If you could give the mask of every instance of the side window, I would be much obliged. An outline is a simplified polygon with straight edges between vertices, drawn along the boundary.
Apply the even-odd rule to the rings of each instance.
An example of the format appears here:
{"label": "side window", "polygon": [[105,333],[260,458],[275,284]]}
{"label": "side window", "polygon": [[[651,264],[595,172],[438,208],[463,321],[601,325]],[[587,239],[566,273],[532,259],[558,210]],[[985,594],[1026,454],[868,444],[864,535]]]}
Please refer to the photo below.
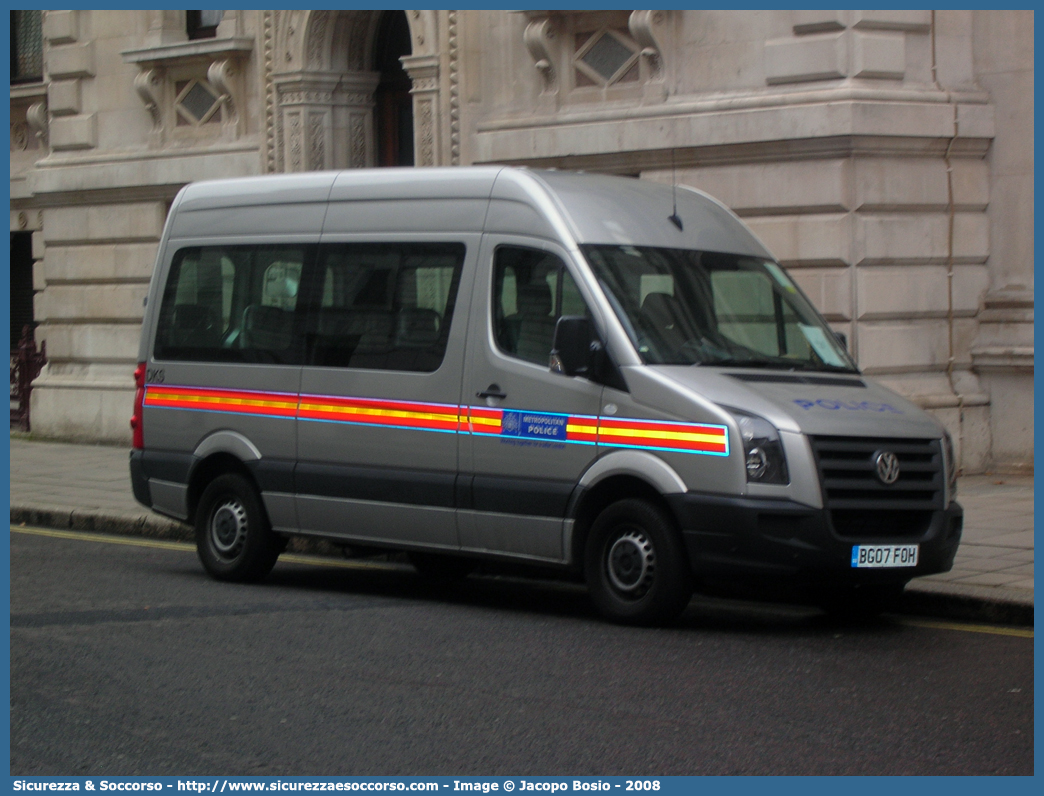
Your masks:
{"label": "side window", "polygon": [[163,296],[155,347],[155,356],[160,359],[223,362],[262,362],[282,364],[300,364],[302,347],[300,335],[296,333],[297,300],[306,250],[304,246],[217,246],[185,248],[176,253]]}
{"label": "side window", "polygon": [[431,372],[439,368],[444,358],[466,247],[458,243],[410,243],[368,244],[333,244],[321,246],[318,267],[319,300],[317,310],[309,321],[308,363],[316,366]]}
{"label": "side window", "polygon": [[493,314],[494,334],[499,348],[505,353],[523,360],[544,366],[548,366],[557,320],[564,315],[587,315],[587,309],[576,283],[558,256],[544,251],[510,246],[501,246],[496,249],[494,257]]}

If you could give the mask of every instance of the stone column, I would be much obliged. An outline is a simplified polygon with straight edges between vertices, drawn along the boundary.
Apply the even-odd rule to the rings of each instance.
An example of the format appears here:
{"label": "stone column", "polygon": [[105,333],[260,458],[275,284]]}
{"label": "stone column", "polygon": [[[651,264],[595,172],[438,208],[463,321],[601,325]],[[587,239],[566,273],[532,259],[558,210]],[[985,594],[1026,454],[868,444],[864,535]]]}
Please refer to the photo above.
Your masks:
{"label": "stone column", "polygon": [[124,443],[130,442],[129,416],[134,394],[133,372],[138,352],[143,306],[166,213],[166,202],[144,199],[108,205],[86,193],[81,204],[43,208],[42,237],[34,236],[34,256],[43,253],[43,261],[35,267],[36,299],[37,339],[47,341],[49,363],[35,382],[31,400],[33,431],[44,436]]}
{"label": "stone column", "polygon": [[282,134],[282,170],[287,172],[366,167],[374,164],[373,95],[379,76],[369,72],[353,72],[345,74],[323,73],[297,73],[275,77]]}
{"label": "stone column", "polygon": [[282,134],[282,151],[283,171],[296,172],[329,169],[333,167],[333,154],[329,143],[332,139],[333,123],[333,93],[338,79],[334,75],[297,73],[291,79],[283,80],[276,76]]}
{"label": "stone column", "polygon": [[986,159],[991,188],[987,210],[991,243],[988,263],[990,288],[983,301],[978,332],[970,350],[974,369],[990,393],[991,468],[1032,471],[1034,464],[1033,428],[1034,372],[1034,107],[1029,99],[1034,93],[1034,23],[1032,10],[982,10],[973,12],[975,78],[989,93],[998,118],[996,134]]}
{"label": "stone column", "polygon": [[342,76],[334,99],[335,165],[339,168],[360,168],[371,167],[376,164],[376,152],[374,114],[374,92],[380,78],[379,73],[367,72],[350,72]]}
{"label": "stone column", "polygon": [[405,56],[400,59],[413,84],[412,88],[415,135],[415,166],[433,166],[443,164],[440,133],[441,125],[439,79],[440,67],[438,55],[424,55],[420,56]]}
{"label": "stone column", "polygon": [[987,294],[980,316],[977,340],[971,351],[973,368],[988,389],[990,396],[991,467],[1004,471],[1033,471],[1034,392],[1033,387],[1034,363],[1034,298],[1031,290],[1021,286],[1009,286]]}

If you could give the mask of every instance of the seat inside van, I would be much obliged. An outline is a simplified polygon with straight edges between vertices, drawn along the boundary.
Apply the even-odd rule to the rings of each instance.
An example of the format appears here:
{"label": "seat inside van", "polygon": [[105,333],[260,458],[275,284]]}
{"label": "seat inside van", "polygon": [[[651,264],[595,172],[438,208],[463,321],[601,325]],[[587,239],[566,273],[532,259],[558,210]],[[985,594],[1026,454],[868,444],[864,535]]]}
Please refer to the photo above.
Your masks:
{"label": "seat inside van", "polygon": [[293,322],[293,314],[278,307],[253,304],[244,309],[240,348],[274,352],[284,352],[289,346],[292,338]]}
{"label": "seat inside van", "polygon": [[514,339],[514,353],[525,360],[544,364],[549,356],[553,342],[555,319],[552,315],[553,299],[550,286],[545,280],[519,286],[517,297],[518,313],[506,319],[506,325],[512,330]]}
{"label": "seat inside van", "polygon": [[178,347],[203,349],[217,347],[220,342],[220,319],[216,312],[209,306],[197,304],[177,304],[172,310],[168,336],[168,344]]}

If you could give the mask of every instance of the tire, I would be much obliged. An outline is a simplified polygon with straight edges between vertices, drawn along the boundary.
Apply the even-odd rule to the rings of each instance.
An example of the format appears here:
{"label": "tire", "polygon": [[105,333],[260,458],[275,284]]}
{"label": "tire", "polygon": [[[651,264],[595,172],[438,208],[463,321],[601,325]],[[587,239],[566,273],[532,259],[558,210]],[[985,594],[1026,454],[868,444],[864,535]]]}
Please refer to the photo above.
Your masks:
{"label": "tire", "polygon": [[216,478],[207,486],[201,497],[196,517],[196,539],[198,556],[207,572],[219,581],[250,582],[261,580],[272,570],[280,553],[285,546],[280,538],[273,533],[260,499],[253,485],[240,474],[228,473]]}
{"label": "tire", "polygon": [[477,567],[477,561],[465,558],[439,554],[409,552],[408,557],[411,564],[423,579],[431,581],[452,581],[461,580],[469,575]]}
{"label": "tire", "polygon": [[687,605],[692,595],[692,578],[679,534],[670,516],[658,506],[642,499],[626,499],[610,505],[599,514],[592,527],[585,548],[584,573],[590,595],[598,610],[608,619],[625,624],[647,625],[664,623],[676,618]]}

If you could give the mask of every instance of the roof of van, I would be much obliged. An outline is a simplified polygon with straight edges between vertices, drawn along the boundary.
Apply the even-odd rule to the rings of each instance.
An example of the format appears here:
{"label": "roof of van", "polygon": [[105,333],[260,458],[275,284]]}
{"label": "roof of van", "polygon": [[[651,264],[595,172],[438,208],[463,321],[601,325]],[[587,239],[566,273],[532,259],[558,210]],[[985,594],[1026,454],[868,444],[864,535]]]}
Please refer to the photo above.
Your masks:
{"label": "roof of van", "polygon": [[184,188],[179,209],[198,210],[243,206],[348,200],[358,201],[409,198],[451,199],[460,198],[488,198],[495,180],[504,167],[463,167],[459,168],[387,168],[281,174],[195,182]]}
{"label": "roof of van", "polygon": [[[687,187],[666,185],[646,180],[598,174],[501,166],[359,169],[341,171],[296,173],[198,182],[185,186],[177,203],[178,212],[308,203],[413,200],[490,200],[528,205],[547,220],[546,229],[578,242],[694,249],[771,257],[770,253],[734,214],[714,198]],[[681,229],[669,219],[673,213],[681,220]]]}
{"label": "roof of van", "polygon": [[[561,171],[532,171],[531,178],[542,182],[556,201],[560,214],[568,221],[572,235],[578,243],[633,245],[735,253],[772,259],[772,255],[738,217],[722,203],[704,193],[688,187],[667,185],[648,180],[589,173]],[[672,214],[679,220],[680,226],[671,220]]]}

